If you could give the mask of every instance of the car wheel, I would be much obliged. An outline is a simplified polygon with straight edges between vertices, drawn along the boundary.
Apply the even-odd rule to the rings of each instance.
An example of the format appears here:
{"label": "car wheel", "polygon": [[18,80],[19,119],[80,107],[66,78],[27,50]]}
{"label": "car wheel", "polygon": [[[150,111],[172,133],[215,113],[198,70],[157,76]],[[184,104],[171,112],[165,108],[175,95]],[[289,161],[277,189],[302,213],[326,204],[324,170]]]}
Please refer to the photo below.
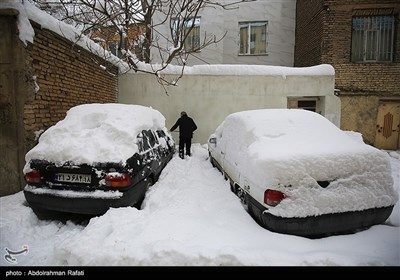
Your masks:
{"label": "car wheel", "polygon": [[234,192],[232,193],[236,194],[236,188],[232,180],[229,180],[231,192]]}
{"label": "car wheel", "polygon": [[210,162],[213,167],[215,168],[216,166],[212,157],[210,153],[209,158]]}
{"label": "car wheel", "polygon": [[246,193],[245,192],[242,188],[239,187],[241,186],[237,186],[236,188],[237,192],[236,190],[236,195],[240,198],[241,202],[245,205],[247,205],[247,202],[245,198]]}
{"label": "car wheel", "polygon": [[53,211],[48,210],[36,207],[34,207],[30,206],[32,210],[39,220],[53,220],[57,218],[56,215],[57,214]]}
{"label": "car wheel", "polygon": [[145,187],[145,193],[148,191],[153,184],[153,180],[151,178],[147,178],[147,181]]}
{"label": "car wheel", "polygon": [[65,224],[68,221],[72,221],[73,223],[82,225],[86,226],[90,220],[91,218],[95,217],[95,215],[85,214],[81,214],[64,212],[54,211],[36,207],[31,207],[31,208],[39,220],[55,220],[61,222]]}
{"label": "car wheel", "polygon": [[138,202],[136,202],[133,206],[138,209],[141,209],[142,204],[145,198],[146,194],[150,188],[153,184],[153,181],[149,176],[146,180],[142,195]]}

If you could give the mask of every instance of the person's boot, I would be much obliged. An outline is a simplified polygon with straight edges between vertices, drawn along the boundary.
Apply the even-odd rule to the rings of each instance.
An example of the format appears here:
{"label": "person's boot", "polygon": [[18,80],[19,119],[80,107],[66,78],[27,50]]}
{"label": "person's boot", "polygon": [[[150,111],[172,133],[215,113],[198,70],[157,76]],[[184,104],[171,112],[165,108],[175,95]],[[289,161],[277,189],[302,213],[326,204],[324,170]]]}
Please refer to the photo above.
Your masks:
{"label": "person's boot", "polygon": [[182,159],[184,159],[184,151],[183,150],[179,150],[179,157]]}

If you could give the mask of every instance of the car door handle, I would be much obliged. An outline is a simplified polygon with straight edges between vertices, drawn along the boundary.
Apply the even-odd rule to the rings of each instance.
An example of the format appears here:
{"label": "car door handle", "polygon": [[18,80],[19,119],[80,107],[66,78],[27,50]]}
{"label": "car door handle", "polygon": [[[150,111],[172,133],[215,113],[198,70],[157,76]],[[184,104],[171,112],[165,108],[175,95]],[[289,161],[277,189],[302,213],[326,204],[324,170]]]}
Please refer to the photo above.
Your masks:
{"label": "car door handle", "polygon": [[224,155],[225,153],[221,151],[221,154]]}

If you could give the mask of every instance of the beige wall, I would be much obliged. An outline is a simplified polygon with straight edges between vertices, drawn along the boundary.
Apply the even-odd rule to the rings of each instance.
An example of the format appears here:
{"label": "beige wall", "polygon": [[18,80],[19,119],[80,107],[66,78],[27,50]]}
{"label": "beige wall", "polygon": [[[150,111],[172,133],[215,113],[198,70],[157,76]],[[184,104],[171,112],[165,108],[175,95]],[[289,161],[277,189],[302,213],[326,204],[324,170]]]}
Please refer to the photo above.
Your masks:
{"label": "beige wall", "polygon": [[375,140],[376,130],[376,125],[378,109],[380,99],[379,96],[341,96],[342,111],[341,120],[341,128],[344,130],[350,130],[360,132],[362,133],[364,142],[370,144],[374,144]]}
{"label": "beige wall", "polygon": [[[160,111],[166,118],[166,127],[170,129],[179,116],[180,111],[184,110],[194,119],[198,126],[194,136],[193,143],[206,144],[209,136],[229,113],[244,110],[266,108],[287,108],[287,96],[321,96],[323,100],[322,114],[339,126],[340,116],[340,102],[338,97],[334,96],[334,76],[329,75],[315,76],[285,76],[281,75],[261,76],[239,75],[232,76],[214,75],[199,75],[187,74],[180,79],[178,86],[167,88],[168,94],[152,75],[129,73],[119,76],[119,93],[118,102],[123,103],[150,106]],[[172,133],[175,139],[179,139],[177,133]]]}

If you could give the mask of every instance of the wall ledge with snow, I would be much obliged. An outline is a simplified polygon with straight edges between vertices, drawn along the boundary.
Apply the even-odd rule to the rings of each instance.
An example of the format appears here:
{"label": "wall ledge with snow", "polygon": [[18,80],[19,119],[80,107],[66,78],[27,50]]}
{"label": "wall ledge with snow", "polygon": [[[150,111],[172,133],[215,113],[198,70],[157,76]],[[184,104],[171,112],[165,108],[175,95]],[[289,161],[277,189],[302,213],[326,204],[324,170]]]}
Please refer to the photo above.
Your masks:
{"label": "wall ledge with snow", "polygon": [[[184,75],[212,75],[239,76],[243,75],[256,76],[330,76],[335,76],[335,71],[332,65],[324,64],[308,67],[288,67],[280,66],[258,65],[225,64],[212,64],[210,65],[202,65],[188,66],[184,67]],[[178,75],[182,73],[182,66],[168,65],[168,67],[160,73],[167,75]],[[147,69],[145,65],[141,65],[141,69],[151,71],[151,68]],[[157,69],[157,64],[152,67]],[[134,70],[129,72],[133,74]]]}

